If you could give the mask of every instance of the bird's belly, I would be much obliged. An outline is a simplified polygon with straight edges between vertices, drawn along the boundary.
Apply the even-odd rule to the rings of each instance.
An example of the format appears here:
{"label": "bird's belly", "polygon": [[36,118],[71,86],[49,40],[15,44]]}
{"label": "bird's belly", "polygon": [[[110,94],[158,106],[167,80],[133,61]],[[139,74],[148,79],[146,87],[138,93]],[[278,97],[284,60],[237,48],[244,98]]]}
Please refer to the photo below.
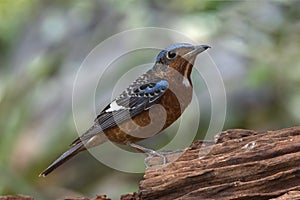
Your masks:
{"label": "bird's belly", "polygon": [[176,97],[172,92],[163,96],[158,104],[153,105],[150,109],[145,111],[129,120],[126,121],[119,125],[109,129],[104,132],[110,141],[118,143],[136,142],[144,139],[148,138],[157,134],[163,130],[168,127],[179,118],[185,109],[191,101],[191,94],[185,94],[185,99],[180,101]]}

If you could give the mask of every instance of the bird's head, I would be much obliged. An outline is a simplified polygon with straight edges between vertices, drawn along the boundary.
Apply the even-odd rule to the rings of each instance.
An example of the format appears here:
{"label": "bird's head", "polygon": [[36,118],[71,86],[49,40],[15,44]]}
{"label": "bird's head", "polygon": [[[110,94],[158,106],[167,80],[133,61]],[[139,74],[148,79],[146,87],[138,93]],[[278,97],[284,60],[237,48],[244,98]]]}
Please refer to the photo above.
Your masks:
{"label": "bird's head", "polygon": [[167,68],[172,68],[179,72],[183,76],[189,79],[190,79],[190,76],[193,65],[197,55],[211,47],[204,45],[194,45],[183,43],[179,44],[176,44],[169,46],[160,52],[157,57],[156,62],[156,66],[161,68],[162,67],[166,69]]}

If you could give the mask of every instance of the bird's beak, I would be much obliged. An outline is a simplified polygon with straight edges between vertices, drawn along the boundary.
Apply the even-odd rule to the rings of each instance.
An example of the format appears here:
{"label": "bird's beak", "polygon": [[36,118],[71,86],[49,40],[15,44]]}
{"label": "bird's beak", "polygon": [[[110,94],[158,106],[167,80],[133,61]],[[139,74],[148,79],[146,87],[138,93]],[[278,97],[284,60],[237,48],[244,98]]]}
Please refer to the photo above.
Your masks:
{"label": "bird's beak", "polygon": [[204,51],[211,47],[207,45],[196,45],[198,46],[194,46],[194,48],[183,56],[184,57],[187,59],[194,57]]}

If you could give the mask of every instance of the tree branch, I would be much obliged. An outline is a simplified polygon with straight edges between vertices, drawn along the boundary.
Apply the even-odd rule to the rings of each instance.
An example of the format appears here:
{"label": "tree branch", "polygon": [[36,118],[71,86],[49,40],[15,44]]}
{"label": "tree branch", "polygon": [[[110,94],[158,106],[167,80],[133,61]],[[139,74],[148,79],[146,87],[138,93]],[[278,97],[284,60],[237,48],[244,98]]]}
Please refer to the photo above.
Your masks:
{"label": "tree branch", "polygon": [[[130,196],[134,199],[234,199],[238,200],[247,199],[268,199],[272,198],[283,199],[294,199],[300,195],[300,126],[286,129],[274,131],[257,132],[249,130],[236,129],[224,131],[216,136],[216,144],[209,144],[198,141],[194,142],[190,148],[186,149],[184,153],[180,158],[164,167],[153,166],[147,169],[143,179],[140,183],[140,187],[138,192],[132,195],[125,195],[121,199],[129,199]],[[153,164],[159,158],[153,158]]]}

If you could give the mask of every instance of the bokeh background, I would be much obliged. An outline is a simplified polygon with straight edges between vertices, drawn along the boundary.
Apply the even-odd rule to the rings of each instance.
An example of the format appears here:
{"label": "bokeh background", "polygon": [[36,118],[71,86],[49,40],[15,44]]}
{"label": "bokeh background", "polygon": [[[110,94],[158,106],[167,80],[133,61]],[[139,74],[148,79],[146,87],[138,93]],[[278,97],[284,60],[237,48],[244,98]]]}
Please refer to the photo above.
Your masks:
{"label": "bokeh background", "polygon": [[[227,113],[224,128],[240,128],[260,130],[275,129],[300,125],[300,55],[300,1],[275,0],[271,1],[200,1],[186,0],[162,1],[158,0],[144,1],[131,0],[127,1],[90,0],[84,1],[76,0],[72,1],[0,0],[0,194],[25,194],[40,199],[62,198],[66,196],[84,196],[91,197],[97,194],[107,194],[116,200],[122,194],[136,191],[143,174],[132,174],[116,171],[100,163],[88,153],[82,153],[64,165],[47,178],[39,178],[38,174],[54,159],[67,148],[69,144],[77,135],[72,113],[72,88],[76,73],[86,55],[100,42],[119,32],[130,29],[145,27],[161,27],[176,30],[187,35],[194,40],[213,46],[209,53],[219,69],[224,80],[227,97]],[[207,128],[210,118],[209,110],[203,109],[197,138],[201,138]],[[102,87],[98,101],[108,103],[112,87],[107,86],[105,92]],[[82,123],[89,127],[92,122],[83,118]],[[117,68],[110,75],[125,73]],[[91,106],[83,101],[82,109]],[[126,65],[130,66],[130,59]],[[161,137],[166,140],[171,138]]]}

